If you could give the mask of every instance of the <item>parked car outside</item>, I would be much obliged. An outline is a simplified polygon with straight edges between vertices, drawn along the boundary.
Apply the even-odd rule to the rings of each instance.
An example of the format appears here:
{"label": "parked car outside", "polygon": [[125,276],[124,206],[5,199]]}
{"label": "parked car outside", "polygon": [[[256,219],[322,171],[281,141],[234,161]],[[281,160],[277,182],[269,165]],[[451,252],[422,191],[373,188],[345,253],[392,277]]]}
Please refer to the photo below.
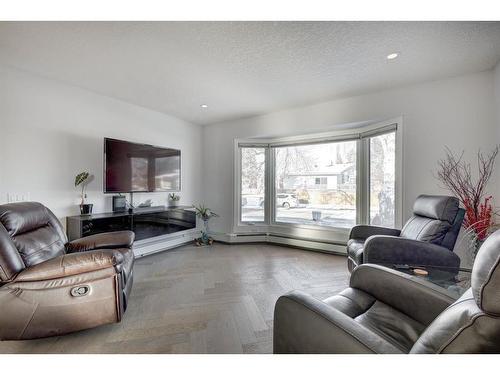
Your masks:
{"label": "parked car outside", "polygon": [[296,195],[297,194],[290,194],[281,193],[277,194],[276,199],[277,206],[280,206],[288,209],[292,207],[298,207],[299,205],[299,201]]}
{"label": "parked car outside", "polygon": [[245,195],[243,196],[242,197],[242,206],[245,207],[264,207],[264,197],[261,195]]}

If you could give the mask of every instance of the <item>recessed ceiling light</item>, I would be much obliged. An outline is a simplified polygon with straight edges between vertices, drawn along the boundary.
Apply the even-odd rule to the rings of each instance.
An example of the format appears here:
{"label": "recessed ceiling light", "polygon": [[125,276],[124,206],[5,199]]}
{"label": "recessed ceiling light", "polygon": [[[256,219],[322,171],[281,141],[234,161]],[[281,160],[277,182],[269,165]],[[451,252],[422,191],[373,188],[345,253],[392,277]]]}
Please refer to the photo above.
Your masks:
{"label": "recessed ceiling light", "polygon": [[392,60],[396,59],[399,55],[399,53],[397,52],[392,53],[388,54],[386,58],[388,59],[386,60]]}
{"label": "recessed ceiling light", "polygon": [[207,104],[201,104],[200,107],[205,109],[209,107],[208,106]]}

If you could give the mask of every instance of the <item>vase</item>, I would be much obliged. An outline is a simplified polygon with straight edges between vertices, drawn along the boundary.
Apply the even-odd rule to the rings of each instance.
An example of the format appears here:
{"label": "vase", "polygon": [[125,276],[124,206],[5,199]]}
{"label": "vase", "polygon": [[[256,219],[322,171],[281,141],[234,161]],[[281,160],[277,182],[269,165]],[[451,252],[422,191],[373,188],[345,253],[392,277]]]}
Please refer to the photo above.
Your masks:
{"label": "vase", "polygon": [[80,213],[83,215],[88,215],[92,213],[93,204],[81,204],[80,207]]}
{"label": "vase", "polygon": [[204,245],[210,245],[211,243],[209,233],[209,224],[208,226],[209,220],[207,219],[205,220],[203,220],[203,228],[202,233],[201,240]]}

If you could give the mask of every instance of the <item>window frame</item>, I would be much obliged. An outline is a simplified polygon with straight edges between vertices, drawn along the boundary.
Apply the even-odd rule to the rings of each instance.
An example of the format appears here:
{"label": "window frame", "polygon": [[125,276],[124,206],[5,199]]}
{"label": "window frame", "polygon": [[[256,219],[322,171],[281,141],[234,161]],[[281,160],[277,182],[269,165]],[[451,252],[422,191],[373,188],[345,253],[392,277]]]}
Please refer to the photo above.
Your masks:
{"label": "window frame", "polygon": [[[395,155],[396,166],[395,173],[395,226],[400,228],[402,223],[403,182],[403,157],[402,140],[403,134],[402,117],[341,131],[320,133],[309,135],[278,138],[234,139],[234,175],[233,204],[233,232],[237,234],[253,233],[266,234],[274,232],[295,235],[300,232],[298,237],[314,238],[314,232],[329,232],[333,241],[344,242],[351,228],[346,228],[308,224],[289,223],[276,221],[275,156],[274,147],[290,145],[339,142],[356,139],[357,143],[356,172],[356,225],[363,224],[369,224],[370,157],[370,138],[394,131],[396,136]],[[241,169],[242,165],[241,150],[245,147],[265,148],[266,161],[265,166],[265,191],[264,222],[243,222],[241,218],[242,212],[241,205],[242,201],[241,192]]]}

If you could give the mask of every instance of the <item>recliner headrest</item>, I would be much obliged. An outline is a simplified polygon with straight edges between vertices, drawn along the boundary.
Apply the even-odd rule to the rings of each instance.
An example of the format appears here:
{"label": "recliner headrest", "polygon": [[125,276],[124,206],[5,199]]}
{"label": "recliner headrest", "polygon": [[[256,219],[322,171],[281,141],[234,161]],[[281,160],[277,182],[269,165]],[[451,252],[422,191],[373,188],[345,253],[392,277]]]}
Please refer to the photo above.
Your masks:
{"label": "recliner headrest", "polygon": [[18,203],[0,205],[0,222],[8,232],[11,237],[23,233],[30,231],[48,224],[50,220],[46,207],[39,203],[35,202],[22,202]]}
{"label": "recliner headrest", "polygon": [[489,314],[500,315],[500,231],[499,229],[487,238],[477,253],[472,272],[471,281],[472,291],[477,305],[484,311]]}
{"label": "recliner headrest", "polygon": [[447,221],[451,224],[455,218],[459,208],[459,202],[458,198],[450,196],[428,195],[419,195],[415,201],[413,209],[414,214],[438,220]]}

